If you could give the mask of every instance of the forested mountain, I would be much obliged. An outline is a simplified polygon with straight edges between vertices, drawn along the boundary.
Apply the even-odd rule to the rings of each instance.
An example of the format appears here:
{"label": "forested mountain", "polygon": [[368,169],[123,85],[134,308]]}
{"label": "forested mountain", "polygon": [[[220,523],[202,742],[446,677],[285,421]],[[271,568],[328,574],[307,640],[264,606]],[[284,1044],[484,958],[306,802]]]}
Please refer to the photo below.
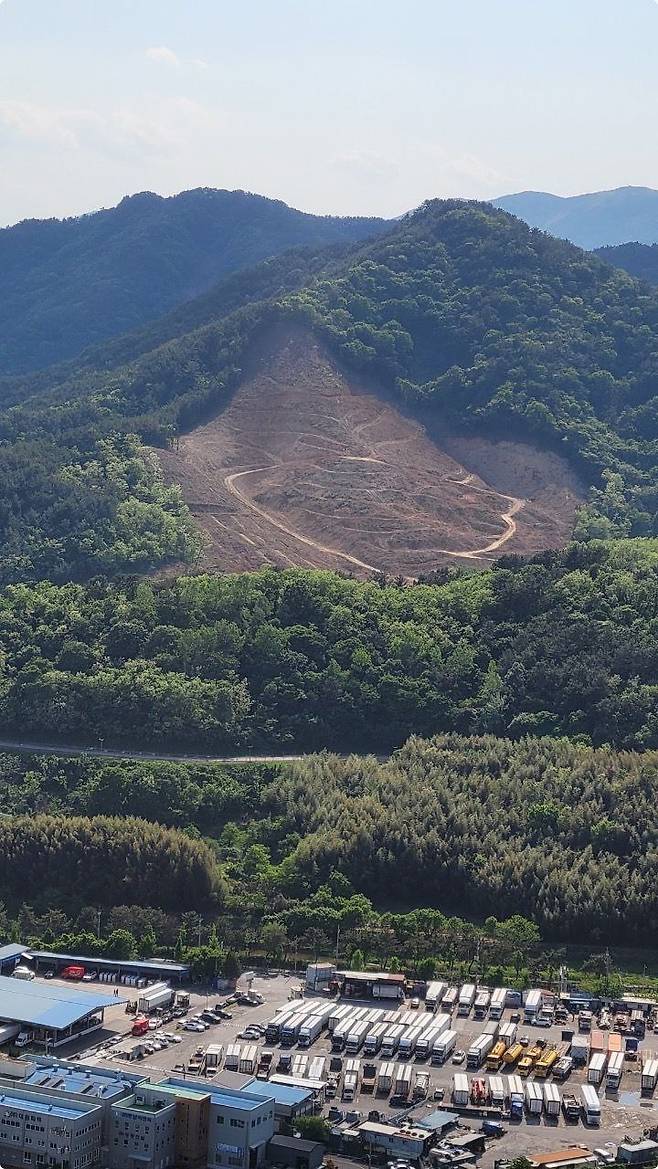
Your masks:
{"label": "forested mountain", "polygon": [[[289,257],[281,283],[298,289],[280,296],[275,269],[260,274],[271,297],[248,304],[248,290],[234,289],[224,303],[242,304],[234,312],[174,338],[121,366],[69,368],[55,385],[36,377],[31,398],[25,379],[4,389],[24,402],[0,417],[0,533],[4,540],[0,579],[66,578],[80,526],[96,531],[95,518],[84,513],[101,505],[105,518],[100,546],[90,559],[84,542],[72,565],[77,576],[93,571],[103,556],[112,570],[141,562],[171,559],[173,543],[186,543],[180,532],[162,541],[153,530],[170,522],[151,512],[146,539],[135,538],[128,558],[116,530],[117,501],[108,495],[103,474],[97,476],[97,494],[72,497],[70,484],[100,462],[98,442],[118,431],[134,431],[150,442],[163,445],[225,406],[265,328],[282,321],[301,323],[323,340],[342,364],[398,400],[405,408],[427,420],[444,419],[457,427],[528,438],[539,445],[559,450],[592,486],[591,502],[576,526],[579,537],[652,534],[658,530],[658,396],[656,392],[658,296],[571,245],[533,231],[512,216],[484,204],[436,200],[394,226],[388,233],[327,261],[308,259],[309,275],[300,288]],[[121,503],[135,496],[124,473]],[[33,491],[35,463],[43,482]]]}
{"label": "forested mountain", "polygon": [[588,249],[618,245],[632,240],[647,244],[658,243],[658,191],[642,187],[623,187],[611,190],[567,197],[563,197],[544,192],[528,191],[504,196],[493,201],[493,205],[512,213],[529,224]]}
{"label": "forested mountain", "polygon": [[166,198],[147,192],[127,197],[116,207],[76,218],[26,221],[0,231],[0,374],[36,369],[77,355],[89,344],[136,329],[203,292],[230,273],[296,246],[320,247],[329,244],[355,241],[384,229],[384,220],[322,217],[302,213],[280,202],[240,191],[197,189]]}
{"label": "forested mountain", "polygon": [[440,732],[570,735],[581,741],[632,748],[658,748],[658,542],[639,540],[579,545],[522,561],[509,558],[481,575],[444,570],[440,583],[411,586],[359,582],[325,572],[263,570],[254,574],[182,577],[160,584],[136,580],[122,588],[111,584],[11,586],[0,593],[0,726],[6,736],[121,743],[225,752],[248,747],[382,751],[400,745],[411,734],[431,735]]}
{"label": "forested mountain", "polygon": [[596,253],[603,261],[626,271],[634,277],[654,285],[658,285],[658,244],[646,244],[631,242],[614,246],[597,248]]}

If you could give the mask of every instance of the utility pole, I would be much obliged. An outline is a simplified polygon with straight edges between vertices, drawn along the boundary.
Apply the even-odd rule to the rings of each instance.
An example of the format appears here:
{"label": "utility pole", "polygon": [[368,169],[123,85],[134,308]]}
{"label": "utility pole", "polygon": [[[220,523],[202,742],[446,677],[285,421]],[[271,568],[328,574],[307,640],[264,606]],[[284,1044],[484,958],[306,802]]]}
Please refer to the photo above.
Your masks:
{"label": "utility pole", "polygon": [[198,919],[198,947],[201,948],[202,921],[201,915],[199,912]]}
{"label": "utility pole", "polygon": [[338,921],[337,925],[336,936],[335,957],[335,961],[336,967],[338,967],[339,961],[339,951],[340,929],[340,924]]}
{"label": "utility pole", "polygon": [[100,939],[101,935],[101,911],[99,907],[96,912],[96,928],[97,938]]}

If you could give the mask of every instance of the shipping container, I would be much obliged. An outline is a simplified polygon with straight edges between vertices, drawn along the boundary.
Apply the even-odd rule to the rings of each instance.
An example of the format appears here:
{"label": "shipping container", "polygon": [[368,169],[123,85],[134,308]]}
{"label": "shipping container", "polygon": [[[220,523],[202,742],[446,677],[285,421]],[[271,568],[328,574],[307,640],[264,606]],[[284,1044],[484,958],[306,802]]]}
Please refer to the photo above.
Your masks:
{"label": "shipping container", "polygon": [[229,1044],[226,1050],[226,1054],[224,1064],[225,1070],[238,1071],[239,1067],[241,1052],[241,1046],[238,1044]]}
{"label": "shipping container", "polygon": [[223,1050],[223,1046],[220,1044],[210,1044],[206,1051],[206,1069],[213,1070],[217,1070],[221,1065]]}

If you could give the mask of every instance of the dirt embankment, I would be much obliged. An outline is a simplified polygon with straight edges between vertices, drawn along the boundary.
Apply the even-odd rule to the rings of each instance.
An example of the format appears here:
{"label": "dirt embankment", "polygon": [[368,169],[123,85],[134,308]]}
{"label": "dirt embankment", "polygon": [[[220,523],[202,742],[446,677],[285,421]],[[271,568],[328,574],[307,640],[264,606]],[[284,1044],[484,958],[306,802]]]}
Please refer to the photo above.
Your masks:
{"label": "dirt embankment", "polygon": [[226,409],[211,422],[182,438],[177,452],[158,452],[168,480],[180,483],[189,506],[208,538],[203,567],[229,571],[252,569],[266,564],[311,566],[353,571],[363,577],[378,571],[412,578],[449,562],[485,566],[504,551],[527,553],[566,543],[582,492],[575,478],[559,457],[540,453],[526,444],[470,438],[434,443],[419,424],[401,415],[393,406],[342,373],[317,340],[308,332],[290,328],[271,333]]}

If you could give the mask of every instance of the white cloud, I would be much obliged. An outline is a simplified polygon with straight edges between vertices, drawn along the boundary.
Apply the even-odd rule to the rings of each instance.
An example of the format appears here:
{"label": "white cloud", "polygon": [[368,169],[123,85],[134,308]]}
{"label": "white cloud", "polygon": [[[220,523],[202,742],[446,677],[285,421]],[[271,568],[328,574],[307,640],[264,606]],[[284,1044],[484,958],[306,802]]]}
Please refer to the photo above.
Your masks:
{"label": "white cloud", "polygon": [[107,155],[155,154],[166,155],[178,150],[196,136],[217,133],[221,119],[201,105],[183,96],[136,107],[125,105],[101,113],[87,108],[56,107],[12,100],[0,101],[0,140],[8,135],[21,140],[72,151],[85,150]]}
{"label": "white cloud", "polygon": [[171,67],[178,69],[181,63],[177,54],[171,49],[165,46],[154,46],[146,49],[145,54],[149,60]]}

